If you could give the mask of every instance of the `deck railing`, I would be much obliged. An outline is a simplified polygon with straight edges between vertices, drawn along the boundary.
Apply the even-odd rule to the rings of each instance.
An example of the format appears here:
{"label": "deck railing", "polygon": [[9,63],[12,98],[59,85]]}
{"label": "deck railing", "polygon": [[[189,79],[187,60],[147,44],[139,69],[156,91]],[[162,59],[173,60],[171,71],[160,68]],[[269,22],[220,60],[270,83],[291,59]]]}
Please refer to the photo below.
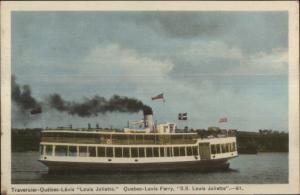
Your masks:
{"label": "deck railing", "polygon": [[111,145],[109,144],[118,145],[147,145],[160,144],[158,145],[165,144],[194,144],[198,140],[194,139],[155,139],[151,140],[147,139],[148,140],[142,139],[109,139],[89,138],[82,138],[62,137],[42,137],[41,140],[43,142],[50,142],[65,143],[69,143],[90,144],[106,144]]}

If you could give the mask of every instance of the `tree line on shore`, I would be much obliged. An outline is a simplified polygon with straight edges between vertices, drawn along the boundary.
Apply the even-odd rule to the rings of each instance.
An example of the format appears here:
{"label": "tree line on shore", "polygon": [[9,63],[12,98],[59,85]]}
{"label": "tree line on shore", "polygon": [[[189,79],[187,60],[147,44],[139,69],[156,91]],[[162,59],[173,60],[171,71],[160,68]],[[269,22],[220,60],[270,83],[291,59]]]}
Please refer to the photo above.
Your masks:
{"label": "tree line on shore", "polygon": [[[269,129],[261,129],[256,132],[251,132],[231,130],[227,131],[232,135],[234,134],[237,138],[237,146],[239,154],[254,154],[258,152],[288,152],[288,132],[282,132],[276,131]],[[15,152],[34,151],[38,151],[39,147],[40,138],[42,129],[38,128],[32,129],[12,129],[11,140],[12,151]],[[183,129],[177,131],[186,132],[196,132],[200,136],[206,136],[212,134],[225,133],[224,130],[220,129],[217,127],[211,127],[207,129]],[[102,130],[107,130],[106,128]]]}

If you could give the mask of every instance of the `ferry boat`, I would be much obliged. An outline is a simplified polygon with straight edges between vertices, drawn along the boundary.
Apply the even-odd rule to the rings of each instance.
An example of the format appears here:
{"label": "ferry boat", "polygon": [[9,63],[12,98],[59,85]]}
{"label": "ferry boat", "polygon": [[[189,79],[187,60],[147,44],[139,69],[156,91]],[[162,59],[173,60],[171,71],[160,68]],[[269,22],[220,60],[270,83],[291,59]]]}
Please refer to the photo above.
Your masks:
{"label": "ferry boat", "polygon": [[179,133],[175,131],[176,127],[175,123],[157,124],[154,123],[152,109],[144,109],[144,120],[141,121],[144,127],[143,129],[125,128],[121,131],[104,131],[98,128],[92,129],[75,129],[71,128],[50,129],[46,129],[42,131],[40,146],[40,161],[48,167],[49,172],[82,171],[149,171],[169,171],[173,170],[178,171],[212,171],[229,169],[229,160],[238,156],[235,135],[227,133],[222,135],[218,135],[200,136],[196,133],[189,132]]}

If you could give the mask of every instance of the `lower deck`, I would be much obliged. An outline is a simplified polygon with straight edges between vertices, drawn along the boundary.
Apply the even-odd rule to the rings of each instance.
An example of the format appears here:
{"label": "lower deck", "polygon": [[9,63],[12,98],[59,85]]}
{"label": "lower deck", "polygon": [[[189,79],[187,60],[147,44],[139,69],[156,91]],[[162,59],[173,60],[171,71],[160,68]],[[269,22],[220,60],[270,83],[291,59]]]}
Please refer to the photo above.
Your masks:
{"label": "lower deck", "polygon": [[114,166],[117,165],[133,165],[142,166],[148,164],[156,164],[175,163],[175,164],[188,162],[198,164],[203,161],[212,163],[222,161],[226,161],[237,156],[236,143],[235,138],[217,138],[219,139],[203,140],[198,140],[195,144],[175,145],[123,145],[101,144],[84,144],[62,143],[53,143],[42,142],[40,150],[41,154],[40,160],[45,164],[51,166],[54,164],[73,164],[71,163],[80,164],[90,164],[91,166],[110,165]]}

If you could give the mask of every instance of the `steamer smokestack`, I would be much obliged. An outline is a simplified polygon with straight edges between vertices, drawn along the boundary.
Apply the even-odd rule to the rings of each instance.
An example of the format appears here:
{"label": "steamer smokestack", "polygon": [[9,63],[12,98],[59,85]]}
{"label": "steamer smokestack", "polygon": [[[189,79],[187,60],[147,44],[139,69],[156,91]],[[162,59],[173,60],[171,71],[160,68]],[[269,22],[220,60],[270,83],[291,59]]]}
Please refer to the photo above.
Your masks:
{"label": "steamer smokestack", "polygon": [[154,126],[153,113],[152,108],[148,106],[144,106],[143,108],[144,120],[144,124],[145,128],[149,128],[151,130],[149,131],[154,131]]}

